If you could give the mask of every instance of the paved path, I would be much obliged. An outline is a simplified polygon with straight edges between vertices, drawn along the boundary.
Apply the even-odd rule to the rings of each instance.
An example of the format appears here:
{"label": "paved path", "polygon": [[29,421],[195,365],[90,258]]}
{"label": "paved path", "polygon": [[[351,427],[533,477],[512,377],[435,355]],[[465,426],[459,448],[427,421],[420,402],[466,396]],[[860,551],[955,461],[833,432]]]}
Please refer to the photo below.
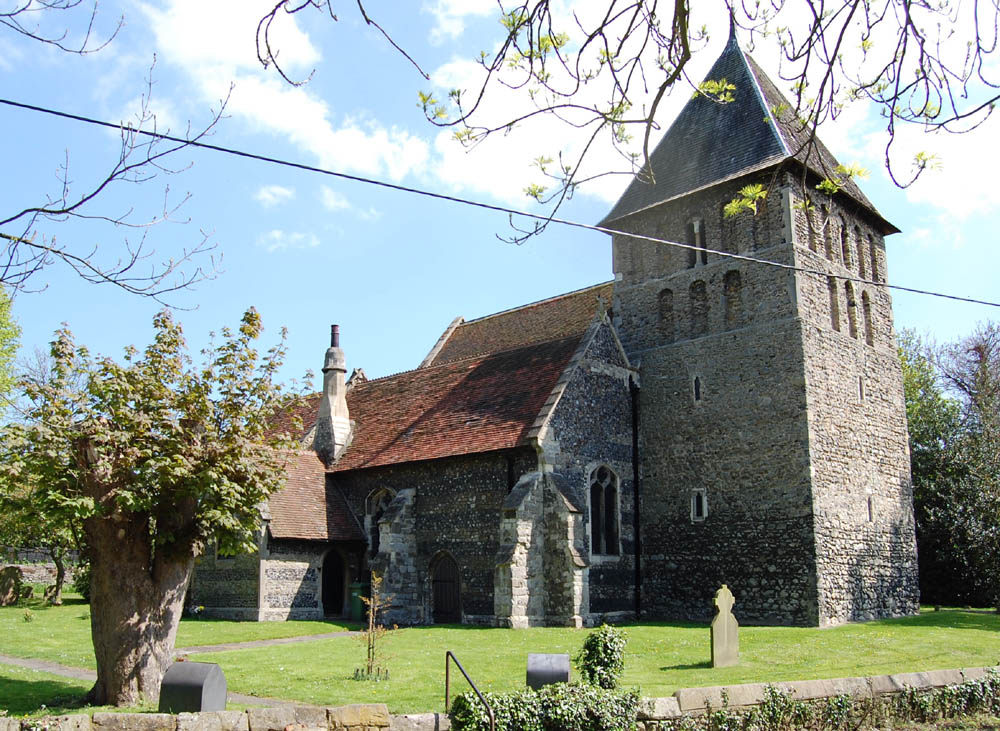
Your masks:
{"label": "paved path", "polygon": [[[340,631],[318,634],[274,639],[179,648],[174,649],[174,656],[278,645],[306,642],[361,634],[356,631]],[[90,670],[66,666],[46,660],[31,658],[21,658],[0,654],[0,664],[12,665],[45,672],[65,677],[88,681],[96,681],[96,673]],[[272,698],[250,696],[229,692],[228,702],[245,705],[282,706],[309,704]]]}

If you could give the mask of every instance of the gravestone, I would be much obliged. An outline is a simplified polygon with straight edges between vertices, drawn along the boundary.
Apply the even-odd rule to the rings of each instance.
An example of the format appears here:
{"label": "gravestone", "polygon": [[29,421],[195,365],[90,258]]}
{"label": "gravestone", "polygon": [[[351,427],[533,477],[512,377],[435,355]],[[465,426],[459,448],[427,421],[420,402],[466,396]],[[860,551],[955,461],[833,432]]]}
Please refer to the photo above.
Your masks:
{"label": "gravestone", "polygon": [[19,600],[22,587],[22,573],[20,568],[16,566],[8,566],[0,572],[0,606],[9,606],[16,605]]}
{"label": "gravestone", "polygon": [[568,683],[570,679],[570,665],[569,654],[553,654],[529,653],[528,657],[526,675],[526,685],[536,691],[545,685],[556,683]]}
{"label": "gravestone", "polygon": [[712,667],[726,667],[738,664],[739,658],[738,623],[732,613],[732,608],[735,602],[733,595],[724,583],[715,595],[714,600],[717,612],[711,624],[711,641]]}

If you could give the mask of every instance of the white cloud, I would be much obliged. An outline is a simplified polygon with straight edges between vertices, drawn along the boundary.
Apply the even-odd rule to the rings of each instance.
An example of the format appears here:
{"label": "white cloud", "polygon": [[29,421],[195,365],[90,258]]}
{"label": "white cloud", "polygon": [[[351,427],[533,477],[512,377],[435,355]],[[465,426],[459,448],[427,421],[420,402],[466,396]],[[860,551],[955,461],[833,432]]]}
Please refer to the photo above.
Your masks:
{"label": "white cloud", "polygon": [[[290,86],[272,71],[265,71],[257,61],[255,43],[257,22],[273,4],[259,0],[219,0],[210,4],[197,0],[172,0],[164,11],[148,5],[141,6],[151,20],[164,61],[182,68],[201,98],[213,104],[228,96],[227,115],[244,120],[259,131],[285,138],[328,168],[399,180],[427,163],[430,148],[425,141],[395,126],[388,127],[370,119],[355,119],[334,111],[312,86]],[[281,50],[280,60],[287,71],[306,76],[321,59],[319,52],[296,23],[296,17],[280,12],[274,28],[275,47]]]}
{"label": "white cloud", "polygon": [[295,196],[295,189],[277,185],[262,186],[255,194],[253,198],[266,207],[271,207],[292,200]]}
{"label": "white cloud", "polygon": [[431,31],[430,39],[432,44],[438,45],[449,39],[454,39],[462,35],[465,29],[465,21],[469,16],[478,17],[493,15],[499,15],[499,8],[495,0],[434,0],[434,2],[424,4],[422,10],[434,16],[436,24]]}
{"label": "white cloud", "polygon": [[274,229],[258,237],[257,245],[269,253],[279,252],[289,250],[302,250],[319,247],[320,241],[314,233],[289,232],[279,229]]}
{"label": "white cloud", "polygon": [[894,157],[904,164],[908,163],[918,151],[925,151],[936,155],[941,169],[926,169],[920,177],[906,192],[909,203],[918,206],[930,206],[938,209],[944,221],[954,223],[965,221],[977,215],[996,212],[1000,207],[1000,188],[995,183],[995,171],[1000,165],[1000,149],[992,142],[1000,131],[997,118],[993,117],[971,135],[939,133],[927,135],[916,129],[899,130],[894,145],[897,149]]}
{"label": "white cloud", "polygon": [[327,186],[322,186],[320,192],[322,205],[328,210],[333,211],[351,209],[351,203],[341,194]]}

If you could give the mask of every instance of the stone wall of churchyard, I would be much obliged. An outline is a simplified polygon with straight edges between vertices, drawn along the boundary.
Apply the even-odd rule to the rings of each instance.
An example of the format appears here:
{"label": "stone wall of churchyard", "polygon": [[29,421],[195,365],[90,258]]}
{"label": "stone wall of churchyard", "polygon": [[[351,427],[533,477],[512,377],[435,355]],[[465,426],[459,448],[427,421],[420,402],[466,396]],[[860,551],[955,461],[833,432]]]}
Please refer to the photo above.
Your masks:
{"label": "stone wall of churchyard", "polygon": [[259,618],[259,555],[255,553],[228,557],[218,555],[213,546],[209,546],[205,554],[197,559],[191,583],[187,591],[186,604],[192,607],[203,607],[204,616],[255,621]]}
{"label": "stone wall of churchyard", "polygon": [[[633,375],[608,323],[600,326],[572,374],[549,422],[549,429],[542,442],[543,460],[562,488],[572,490],[574,503],[583,509],[578,534],[567,537],[563,525],[547,515],[547,524],[557,524],[560,535],[552,535],[546,547],[554,571],[547,572],[546,595],[553,599],[558,596],[568,597],[573,591],[573,575],[565,568],[559,569],[558,558],[565,555],[568,542],[588,562],[589,608],[588,624],[635,615],[635,530],[631,379]],[[610,471],[611,478],[601,485],[598,473],[603,466]],[[558,617],[566,613],[552,606],[547,614]],[[605,536],[605,542],[595,541],[594,529]],[[613,498],[613,507],[606,504],[609,496]],[[595,493],[592,500],[591,486],[595,483]],[[595,502],[598,515],[594,521]]]}
{"label": "stone wall of churchyard", "polygon": [[412,597],[405,604],[394,602],[393,622],[418,624],[431,622],[431,570],[434,560],[444,554],[451,556],[459,567],[462,622],[492,624],[494,612],[493,579],[499,540],[501,505],[521,474],[537,469],[537,458],[530,448],[519,449],[332,474],[333,484],[342,491],[358,517],[365,517],[371,497],[384,489],[396,494],[404,490],[414,490],[409,507],[415,532],[413,541],[406,541],[415,555],[396,557],[393,565],[413,567]]}
{"label": "stone wall of churchyard", "polygon": [[775,184],[759,214],[724,218],[721,209],[749,179],[741,180],[658,207],[627,222],[628,230],[687,242],[689,222],[698,220],[704,232],[705,254],[614,236],[616,284],[614,312],[632,364],[640,366],[640,424],[643,615],[708,620],[713,592],[726,582],[738,601],[734,611],[742,622],[817,624],[818,610],[804,363],[793,272],[725,258],[712,252],[727,251],[792,264],[791,222],[788,190]]}
{"label": "stone wall of churchyard", "polygon": [[[806,374],[820,592],[820,625],[916,613],[918,609],[918,583],[905,407],[889,291],[882,285],[886,280],[884,249],[880,232],[837,200],[821,199],[811,210],[796,209],[797,255],[800,265],[826,275],[799,274],[798,297],[801,304]],[[847,278],[864,279],[868,282],[849,282]]]}

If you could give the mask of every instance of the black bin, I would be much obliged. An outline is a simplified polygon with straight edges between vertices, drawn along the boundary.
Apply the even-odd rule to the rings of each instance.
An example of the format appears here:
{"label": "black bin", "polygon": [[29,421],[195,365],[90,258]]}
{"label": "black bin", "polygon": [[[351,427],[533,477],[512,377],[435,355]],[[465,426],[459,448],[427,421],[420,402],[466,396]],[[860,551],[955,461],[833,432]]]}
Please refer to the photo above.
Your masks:
{"label": "black bin", "polygon": [[552,654],[530,653],[527,662],[526,682],[529,687],[536,690],[547,684],[563,682],[569,682],[570,676],[570,665],[569,654]]}
{"label": "black bin", "polygon": [[222,670],[218,664],[182,661],[173,663],[163,676],[158,710],[162,713],[172,713],[210,711],[222,711],[226,709],[227,695],[227,684]]}

